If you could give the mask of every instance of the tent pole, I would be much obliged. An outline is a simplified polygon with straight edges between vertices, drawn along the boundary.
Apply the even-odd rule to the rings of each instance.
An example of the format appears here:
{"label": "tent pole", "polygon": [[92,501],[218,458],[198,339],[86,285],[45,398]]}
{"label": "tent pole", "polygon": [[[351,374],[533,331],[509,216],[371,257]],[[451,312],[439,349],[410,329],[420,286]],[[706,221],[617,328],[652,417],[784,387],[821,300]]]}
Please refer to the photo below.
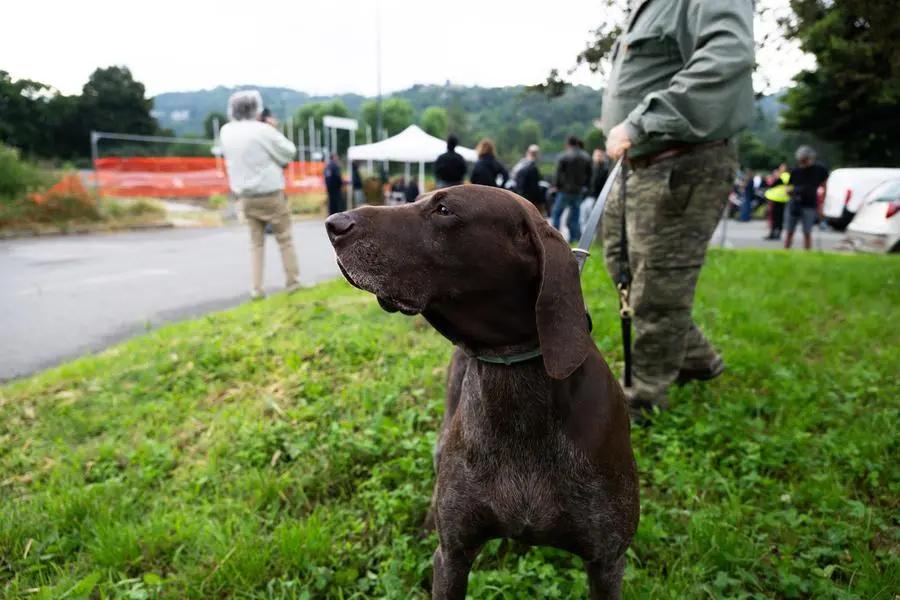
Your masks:
{"label": "tent pole", "polygon": [[419,188],[420,194],[425,193],[425,175],[424,162],[420,160],[419,167]]}

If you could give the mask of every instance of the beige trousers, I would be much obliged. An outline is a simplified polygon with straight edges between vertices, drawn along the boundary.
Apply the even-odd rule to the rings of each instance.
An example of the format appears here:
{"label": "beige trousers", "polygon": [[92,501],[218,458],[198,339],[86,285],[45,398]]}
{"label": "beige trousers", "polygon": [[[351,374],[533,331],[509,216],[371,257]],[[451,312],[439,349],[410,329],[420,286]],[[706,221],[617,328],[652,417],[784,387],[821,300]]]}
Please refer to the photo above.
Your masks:
{"label": "beige trousers", "polygon": [[271,195],[242,198],[243,210],[250,229],[252,274],[252,292],[254,296],[262,296],[264,292],[263,287],[265,232],[266,224],[270,223],[280,251],[288,290],[296,289],[299,285],[299,270],[292,238],[292,223],[291,214],[283,193],[279,192]]}

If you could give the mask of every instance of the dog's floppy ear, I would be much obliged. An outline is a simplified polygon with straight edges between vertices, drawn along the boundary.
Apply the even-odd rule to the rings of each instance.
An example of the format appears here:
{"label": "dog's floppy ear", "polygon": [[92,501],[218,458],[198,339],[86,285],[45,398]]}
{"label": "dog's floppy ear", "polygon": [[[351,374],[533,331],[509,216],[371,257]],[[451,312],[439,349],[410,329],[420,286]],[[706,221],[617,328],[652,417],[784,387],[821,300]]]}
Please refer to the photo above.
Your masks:
{"label": "dog's floppy ear", "polygon": [[535,308],[538,334],[546,371],[553,379],[566,379],[585,361],[592,340],[589,333],[577,263],[571,250],[557,231],[535,210],[535,215],[528,214],[529,230],[538,254],[540,269],[540,284]]}

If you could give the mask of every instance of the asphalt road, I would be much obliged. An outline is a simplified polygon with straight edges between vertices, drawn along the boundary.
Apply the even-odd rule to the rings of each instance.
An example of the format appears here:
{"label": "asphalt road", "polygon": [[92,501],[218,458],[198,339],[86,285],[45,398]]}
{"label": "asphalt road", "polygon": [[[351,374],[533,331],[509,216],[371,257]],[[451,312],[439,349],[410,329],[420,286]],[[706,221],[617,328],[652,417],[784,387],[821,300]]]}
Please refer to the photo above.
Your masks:
{"label": "asphalt road", "polygon": [[[783,247],[783,242],[767,241],[762,238],[769,232],[765,222],[757,220],[745,223],[730,221],[726,224],[721,221],[710,243],[710,248],[722,247],[723,233],[724,227],[724,247],[736,249],[750,248],[775,250]],[[844,234],[832,231],[821,231],[817,229],[813,231],[813,250],[834,251],[837,244],[843,238]],[[801,229],[798,225],[793,244],[794,249],[802,249],[803,238]]]}
{"label": "asphalt road", "polygon": [[[162,230],[80,237],[76,236],[0,241],[0,381],[30,374],[145,331],[147,327],[197,316],[236,305],[249,299],[250,279],[249,233],[244,226],[220,228]],[[294,237],[303,285],[310,285],[340,275],[321,220],[294,223]],[[267,293],[284,289],[284,278],[275,238],[267,235],[265,278]]]}
{"label": "asphalt road", "polygon": [[[243,226],[207,229],[181,229],[82,237],[64,237],[0,241],[0,381],[30,374],[91,351],[96,351],[155,326],[230,307],[248,300],[250,283],[249,235]],[[294,235],[303,285],[311,285],[339,275],[321,220],[294,224]],[[727,223],[725,248],[778,248],[780,244],[762,240],[766,230],[763,222],[739,223]],[[268,292],[283,289],[283,273],[274,239],[267,235],[265,281]],[[824,250],[832,249],[842,235],[816,232]],[[710,245],[721,246],[721,224]]]}

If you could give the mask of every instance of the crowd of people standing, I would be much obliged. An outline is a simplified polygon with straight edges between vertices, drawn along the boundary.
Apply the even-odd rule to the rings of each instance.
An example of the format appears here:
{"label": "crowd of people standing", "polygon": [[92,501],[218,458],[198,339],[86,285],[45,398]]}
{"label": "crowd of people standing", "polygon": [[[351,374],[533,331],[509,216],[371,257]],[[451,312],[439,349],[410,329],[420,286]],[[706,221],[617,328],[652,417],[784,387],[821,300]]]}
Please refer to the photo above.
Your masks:
{"label": "crowd of people standing", "polygon": [[764,240],[781,241],[784,233],[784,248],[791,248],[798,224],[802,228],[805,248],[811,249],[812,232],[817,223],[822,227],[826,227],[822,211],[829,172],[824,166],[816,161],[817,155],[813,148],[804,145],[797,149],[795,156],[796,166],[790,170],[784,162],[768,175],[753,174],[752,170],[746,169],[740,177],[740,184],[735,186],[735,194],[740,200],[740,221],[750,221],[754,212],[765,203],[769,230]]}
{"label": "crowd of people standing", "polygon": [[[510,172],[496,155],[496,147],[491,139],[481,139],[476,147],[477,158],[467,181],[473,184],[502,187],[514,191],[535,205],[544,215],[549,217],[556,228],[561,229],[563,215],[568,212],[566,223],[570,242],[576,243],[581,238],[581,228],[606,182],[609,171],[609,164],[604,150],[596,149],[592,156],[586,152],[583,141],[574,135],[567,138],[565,150],[558,155],[550,184],[544,181],[539,164],[541,149],[536,143],[529,146],[523,158],[518,161]],[[458,141],[454,135],[448,138],[447,151],[437,159],[434,167],[437,188],[463,183],[466,171],[465,160],[455,151]]]}

